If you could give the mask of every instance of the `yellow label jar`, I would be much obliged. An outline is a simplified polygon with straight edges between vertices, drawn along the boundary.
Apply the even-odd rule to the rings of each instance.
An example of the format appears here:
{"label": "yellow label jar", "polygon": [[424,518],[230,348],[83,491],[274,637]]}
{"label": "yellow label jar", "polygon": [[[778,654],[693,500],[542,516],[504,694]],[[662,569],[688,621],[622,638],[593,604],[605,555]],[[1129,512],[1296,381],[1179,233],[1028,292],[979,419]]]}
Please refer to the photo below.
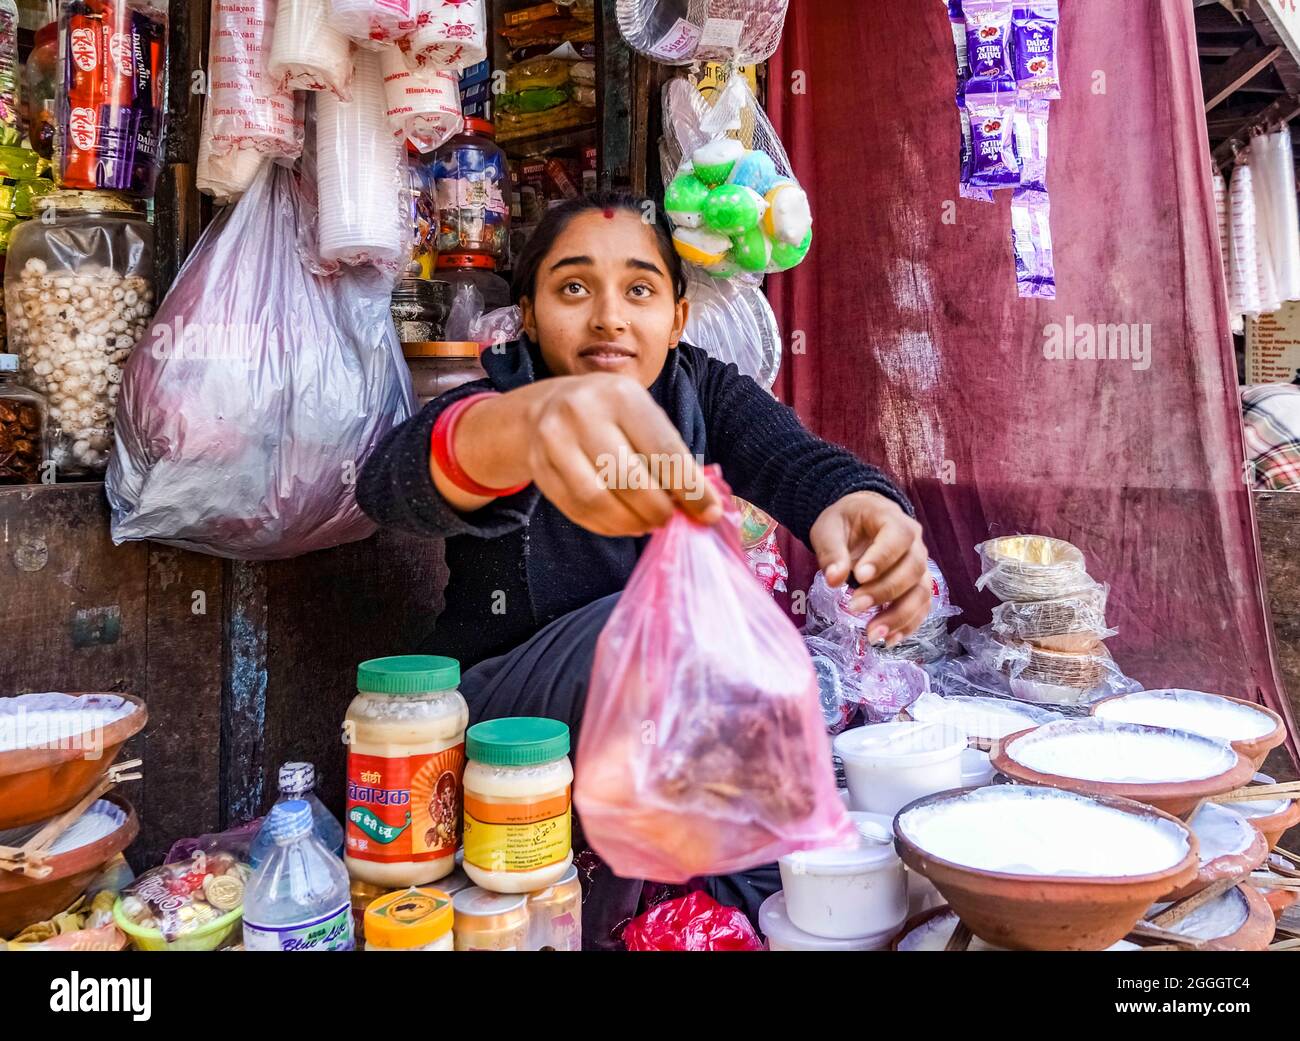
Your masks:
{"label": "yellow label jar", "polygon": [[560,721],[534,717],[514,717],[481,722],[470,728],[466,736],[467,765],[464,776],[464,872],[479,886],[498,893],[527,893],[550,886],[563,878],[572,860],[571,837],[571,788],[574,774],[568,756],[570,741],[568,726]]}
{"label": "yellow label jar", "polygon": [[455,894],[453,898],[454,914],[454,947],[456,951],[522,951],[527,949],[528,933],[527,897],[522,894],[515,895],[493,893],[478,887],[470,887]]}
{"label": "yellow label jar", "polygon": [[445,877],[454,870],[461,812],[461,786],[465,755],[464,736],[468,718],[467,705],[457,689],[461,671],[455,659],[433,656],[398,656],[364,661],[358,668],[358,694],[348,708],[343,735],[348,745],[345,860],[351,878],[392,889],[426,884]]}
{"label": "yellow label jar", "polygon": [[365,950],[370,951],[454,951],[453,929],[454,915],[451,897],[439,889],[413,887],[404,891],[387,894],[372,902],[365,910]]}

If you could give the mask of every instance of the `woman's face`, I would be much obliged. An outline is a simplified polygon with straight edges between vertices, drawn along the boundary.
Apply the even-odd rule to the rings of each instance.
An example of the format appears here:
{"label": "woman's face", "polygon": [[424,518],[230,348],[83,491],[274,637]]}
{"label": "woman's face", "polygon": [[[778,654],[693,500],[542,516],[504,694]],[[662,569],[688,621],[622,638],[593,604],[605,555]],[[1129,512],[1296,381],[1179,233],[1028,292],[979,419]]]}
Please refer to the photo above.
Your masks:
{"label": "woman's face", "polygon": [[669,349],[678,346],[689,310],[686,300],[675,300],[671,276],[660,254],[654,229],[631,210],[586,211],[573,217],[558,236],[539,266],[533,296],[521,299],[524,330],[540,349],[548,368],[556,375],[577,375],[600,372],[628,375],[648,388],[659,375]]}

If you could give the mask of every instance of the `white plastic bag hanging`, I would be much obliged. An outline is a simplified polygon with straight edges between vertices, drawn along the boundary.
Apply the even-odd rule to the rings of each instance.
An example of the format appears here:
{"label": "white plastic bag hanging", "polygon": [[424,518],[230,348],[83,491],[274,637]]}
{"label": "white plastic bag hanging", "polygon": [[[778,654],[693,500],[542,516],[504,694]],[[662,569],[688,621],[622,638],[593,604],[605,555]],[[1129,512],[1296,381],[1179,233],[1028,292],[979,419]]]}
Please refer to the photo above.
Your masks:
{"label": "white plastic bag hanging", "polygon": [[487,55],[486,0],[426,0],[427,9],[409,40],[410,50],[417,65],[457,71],[485,60]]}
{"label": "white plastic bag hanging", "polygon": [[116,443],[106,480],[114,543],[147,538],[198,552],[243,559],[281,559],[363,538],[375,528],[355,502],[355,477],[368,453],[414,408],[410,379],[389,313],[392,277],[371,267],[345,268],[328,277],[314,273],[299,254],[299,235],[314,216],[295,172],[267,162],[240,202],[222,212],[204,233],[160,307],[148,334],[149,348],[132,352],[117,408]]}
{"label": "white plastic bag hanging", "polygon": [[1229,221],[1230,243],[1229,288],[1230,310],[1232,314],[1257,317],[1260,312],[1259,287],[1256,247],[1256,216],[1251,168],[1244,160],[1235,167],[1229,189]]}
{"label": "white plastic bag hanging", "polygon": [[692,268],[687,268],[687,275],[690,310],[684,333],[686,341],[702,349],[720,361],[734,363],[740,372],[751,377],[770,392],[780,366],[782,342],[775,317],[760,287],[741,280],[726,281],[712,278]]}
{"label": "white plastic bag hanging", "polygon": [[766,60],[778,49],[789,0],[616,0],[616,17],[620,32],[634,50],[663,63],[681,65],[701,61],[727,61],[737,64],[755,64]]}
{"label": "white plastic bag hanging", "polygon": [[409,141],[422,153],[432,152],[461,130],[463,123],[458,78],[455,73],[430,67],[413,68],[399,45],[389,45],[380,50],[387,120],[394,134]]}
{"label": "white plastic bag hanging", "polygon": [[393,41],[414,31],[422,13],[422,0],[328,0],[330,7],[330,21],[337,30],[353,40],[369,46]]}
{"label": "white plastic bag hanging", "polygon": [[268,67],[270,73],[284,90],[329,91],[344,99],[348,98],[352,71],[352,43],[329,22],[329,0],[281,0],[273,32]]}
{"label": "white plastic bag hanging", "polygon": [[664,207],[675,228],[674,244],[684,260],[720,278],[779,272],[796,266],[806,256],[812,241],[812,219],[807,195],[795,179],[782,144],[743,76],[733,76],[720,92],[711,110],[702,117],[699,128],[706,140],[685,157],[665,191]]}

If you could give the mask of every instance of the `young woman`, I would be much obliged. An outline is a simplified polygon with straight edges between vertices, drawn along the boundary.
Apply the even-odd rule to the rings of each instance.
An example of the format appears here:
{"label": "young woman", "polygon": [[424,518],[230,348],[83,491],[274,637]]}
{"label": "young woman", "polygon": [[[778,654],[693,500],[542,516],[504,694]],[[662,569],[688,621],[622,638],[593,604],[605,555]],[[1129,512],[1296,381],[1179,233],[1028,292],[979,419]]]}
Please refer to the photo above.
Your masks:
{"label": "young woman", "polygon": [[[450,577],[443,612],[423,651],[457,657],[472,721],[516,715],[546,716],[568,722],[576,746],[596,640],[650,533],[680,508],[704,524],[719,520],[723,505],[697,462],[718,463],[733,492],[771,514],[812,549],[832,586],[855,578],[852,611],[887,604],[868,631],[872,641],[894,643],[917,629],[929,611],[930,589],[921,530],[906,499],[881,471],[809,433],[792,412],[746,376],[681,340],[688,313],[683,272],[668,229],[649,200],[614,192],[572,200],[548,212],[518,260],[513,290],[523,317],[524,339],[485,351],[487,378],[443,394],[387,437],[366,462],[358,486],[359,503],[378,523],[444,539]],[[578,855],[584,874],[584,945],[616,948],[621,927],[641,908],[642,882],[617,878],[590,856]],[[780,886],[773,868],[706,882],[713,895],[754,915],[759,901]],[[664,455],[673,459],[674,482],[627,470]],[[575,851],[582,851],[580,821],[575,821]]]}

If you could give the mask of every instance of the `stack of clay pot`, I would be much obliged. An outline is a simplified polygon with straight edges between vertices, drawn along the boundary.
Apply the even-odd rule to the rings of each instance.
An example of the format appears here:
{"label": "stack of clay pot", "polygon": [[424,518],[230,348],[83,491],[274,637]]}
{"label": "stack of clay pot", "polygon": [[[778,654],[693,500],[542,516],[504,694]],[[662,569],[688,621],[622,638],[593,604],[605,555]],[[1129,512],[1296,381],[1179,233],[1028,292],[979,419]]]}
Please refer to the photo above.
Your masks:
{"label": "stack of clay pot", "polygon": [[984,565],[978,588],[987,588],[1003,602],[994,610],[991,633],[1005,648],[1003,671],[1009,676],[1013,695],[1031,701],[1069,704],[1085,699],[1086,694],[1101,686],[1115,667],[1102,641],[1114,632],[1105,627],[1106,588],[1088,574],[1082,552],[1071,543],[1040,535],[1015,535],[990,540],[977,547]]}

